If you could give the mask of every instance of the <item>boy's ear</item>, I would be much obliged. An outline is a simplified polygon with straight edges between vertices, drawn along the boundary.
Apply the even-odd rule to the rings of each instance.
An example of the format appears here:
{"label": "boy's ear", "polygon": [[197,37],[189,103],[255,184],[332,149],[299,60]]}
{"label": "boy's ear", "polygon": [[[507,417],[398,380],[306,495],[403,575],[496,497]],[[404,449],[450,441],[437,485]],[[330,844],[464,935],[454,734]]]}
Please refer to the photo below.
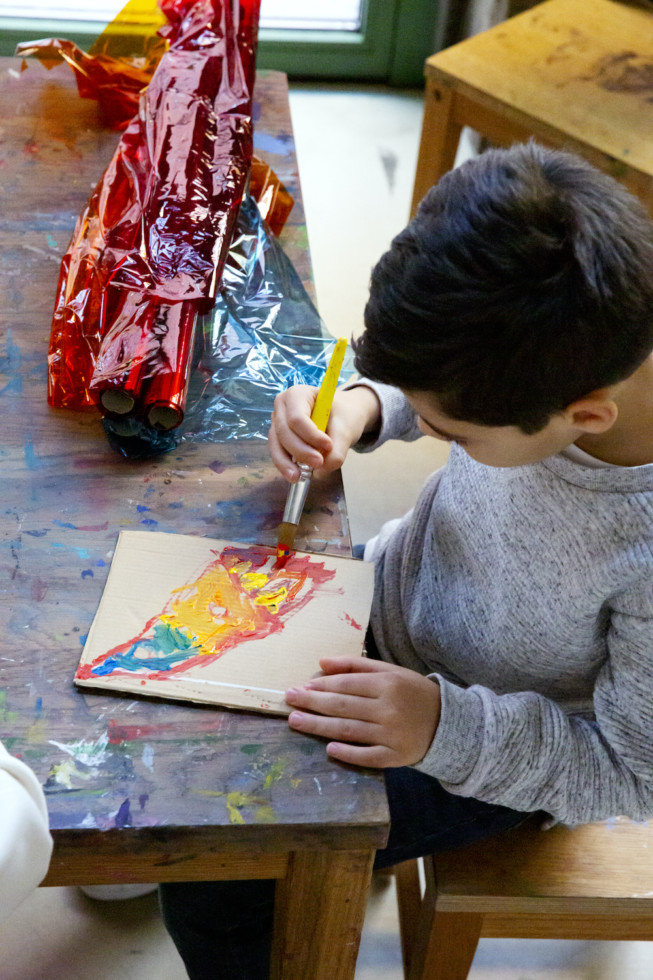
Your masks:
{"label": "boy's ear", "polygon": [[564,413],[571,425],[586,432],[594,434],[600,434],[610,429],[618,418],[618,408],[609,391],[599,390],[577,400],[568,406]]}

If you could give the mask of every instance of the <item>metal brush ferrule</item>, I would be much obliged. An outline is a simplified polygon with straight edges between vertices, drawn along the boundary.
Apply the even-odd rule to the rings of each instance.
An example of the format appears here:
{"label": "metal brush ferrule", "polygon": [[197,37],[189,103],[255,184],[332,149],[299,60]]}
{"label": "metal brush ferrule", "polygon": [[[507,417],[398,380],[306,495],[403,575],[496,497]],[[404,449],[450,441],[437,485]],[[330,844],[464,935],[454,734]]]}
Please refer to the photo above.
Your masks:
{"label": "metal brush ferrule", "polygon": [[308,490],[312,476],[312,469],[305,464],[297,464],[300,471],[300,476],[297,482],[290,487],[283,516],[283,521],[292,524],[298,524],[303,510]]}

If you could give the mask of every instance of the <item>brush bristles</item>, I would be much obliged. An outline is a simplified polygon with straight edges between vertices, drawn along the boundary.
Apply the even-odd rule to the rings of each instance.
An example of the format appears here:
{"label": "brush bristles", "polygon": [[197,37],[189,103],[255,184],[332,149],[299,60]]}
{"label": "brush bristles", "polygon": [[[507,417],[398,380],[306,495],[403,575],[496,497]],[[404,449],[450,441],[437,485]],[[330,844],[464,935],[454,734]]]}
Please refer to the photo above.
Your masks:
{"label": "brush bristles", "polygon": [[289,553],[294,550],[294,542],[297,529],[297,525],[287,522],[282,522],[279,527],[278,534],[278,558],[287,557]]}

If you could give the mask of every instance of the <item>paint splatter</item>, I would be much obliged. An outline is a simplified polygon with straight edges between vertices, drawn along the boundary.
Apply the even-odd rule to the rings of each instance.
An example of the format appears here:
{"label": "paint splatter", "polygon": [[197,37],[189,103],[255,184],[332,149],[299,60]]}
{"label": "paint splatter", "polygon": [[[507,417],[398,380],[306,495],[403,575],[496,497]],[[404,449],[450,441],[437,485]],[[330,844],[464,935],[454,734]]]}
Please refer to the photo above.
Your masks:
{"label": "paint splatter", "polygon": [[261,132],[254,134],[254,144],[256,149],[279,155],[285,156],[289,153],[293,146],[293,140],[291,136],[283,133],[278,136],[274,136]]}
{"label": "paint splatter", "polygon": [[254,819],[256,823],[274,823],[278,819],[273,807],[268,800],[254,793],[245,792],[237,790],[226,793],[215,791],[199,791],[199,794],[204,796],[225,797],[225,803],[230,822],[235,825],[246,823],[244,810],[254,809]]}
{"label": "paint splatter", "polygon": [[324,569],[324,563],[316,562],[309,555],[293,556],[280,567],[271,549],[254,546],[249,548],[229,546],[208,563],[197,579],[174,590],[163,610],[148,621],[136,637],[104,654],[91,663],[80,665],[77,678],[139,672],[151,679],[158,679],[212,662],[229,650],[248,640],[260,639],[283,629],[285,620],[309,603],[318,587],[334,577],[336,571]]}
{"label": "paint splatter", "polygon": [[343,618],[353,626],[356,630],[362,631],[363,627],[355,620],[347,612],[343,613]]}
{"label": "paint splatter", "polygon": [[130,803],[129,799],[125,799],[121,805],[116,815],[115,822],[116,828],[124,828],[130,826],[132,821],[130,809]]}
{"label": "paint splatter", "polygon": [[109,522],[107,521],[99,525],[95,525],[79,526],[69,522],[63,522],[54,518],[53,524],[65,529],[80,530],[85,532],[106,531],[109,526]]}
{"label": "paint splatter", "polygon": [[31,437],[27,436],[24,445],[24,453],[26,466],[30,470],[40,469],[44,464],[43,460],[35,451]]}

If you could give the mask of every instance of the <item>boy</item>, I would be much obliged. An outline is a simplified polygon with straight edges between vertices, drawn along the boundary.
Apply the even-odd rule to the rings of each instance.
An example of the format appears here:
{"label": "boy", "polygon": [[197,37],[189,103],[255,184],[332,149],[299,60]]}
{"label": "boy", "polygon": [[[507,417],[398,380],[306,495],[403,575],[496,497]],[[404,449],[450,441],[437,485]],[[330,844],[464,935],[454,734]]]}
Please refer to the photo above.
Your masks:
{"label": "boy", "polygon": [[[292,728],[327,738],[329,755],[344,762],[385,768],[392,822],[389,846],[378,855],[378,866],[469,842],[520,822],[528,813],[542,811],[555,820],[576,824],[622,814],[641,820],[653,814],[653,224],[640,206],[620,185],[575,157],[530,144],[487,153],[445,176],[426,196],[414,221],[399,235],[373,272],[364,333],[356,347],[356,365],[365,380],[337,392],[326,436],[309,422],[315,391],[299,386],[277,397],[269,444],[275,464],[289,480],[297,478],[296,460],[324,472],[340,466],[349,447],[371,448],[388,438],[416,438],[420,432],[453,442],[448,464],[427,482],[413,510],[367,545],[365,557],[375,562],[375,591],[367,651],[380,659],[326,659],[321,677],[287,694]],[[265,967],[252,965],[233,975],[251,980],[266,976]],[[223,975],[199,970],[193,979]]]}

